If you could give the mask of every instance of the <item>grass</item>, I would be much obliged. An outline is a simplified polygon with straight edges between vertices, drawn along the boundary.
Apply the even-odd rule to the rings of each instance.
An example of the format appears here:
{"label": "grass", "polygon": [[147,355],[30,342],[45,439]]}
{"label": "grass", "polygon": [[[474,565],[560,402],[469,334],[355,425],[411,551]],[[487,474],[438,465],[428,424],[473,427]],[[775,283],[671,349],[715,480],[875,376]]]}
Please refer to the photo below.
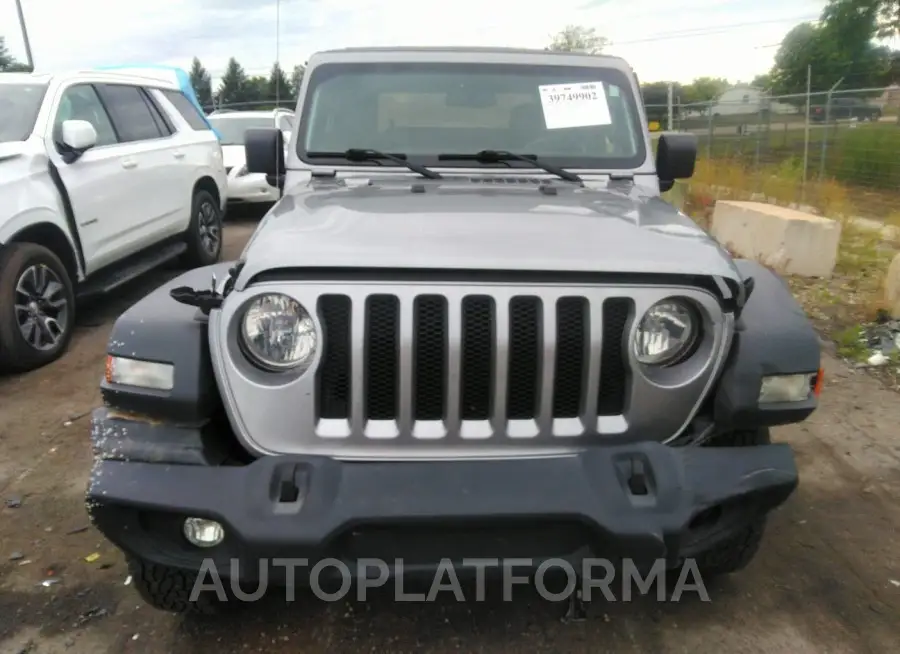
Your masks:
{"label": "grass", "polygon": [[900,204],[900,125],[893,122],[852,126],[846,124],[810,128],[808,149],[805,145],[805,129],[768,129],[742,136],[717,133],[710,138],[707,134],[698,134],[698,148],[701,155],[714,160],[738,161],[746,168],[765,168],[786,165],[795,169],[802,176],[803,158],[807,156],[807,179],[819,182],[837,181],[858,198],[854,202],[859,215],[882,218],[894,212]]}
{"label": "grass", "polygon": [[[819,332],[834,341],[840,354],[855,361],[865,361],[869,353],[859,340],[863,325],[871,322],[885,309],[883,284],[890,261],[900,252],[900,229],[885,233],[881,224],[863,225],[853,218],[860,211],[855,203],[857,195],[852,188],[829,179],[802,184],[802,169],[795,160],[786,160],[780,164],[749,168],[739,160],[699,160],[695,175],[689,182],[677,184],[665,197],[709,231],[716,201],[725,199],[763,201],[788,206],[807,203],[818,213],[841,222],[842,231],[836,266],[830,279],[814,279],[792,276],[787,278],[790,288]],[[897,384],[897,366],[884,366],[884,370],[893,385]],[[900,227],[900,211],[895,210],[884,221]]]}

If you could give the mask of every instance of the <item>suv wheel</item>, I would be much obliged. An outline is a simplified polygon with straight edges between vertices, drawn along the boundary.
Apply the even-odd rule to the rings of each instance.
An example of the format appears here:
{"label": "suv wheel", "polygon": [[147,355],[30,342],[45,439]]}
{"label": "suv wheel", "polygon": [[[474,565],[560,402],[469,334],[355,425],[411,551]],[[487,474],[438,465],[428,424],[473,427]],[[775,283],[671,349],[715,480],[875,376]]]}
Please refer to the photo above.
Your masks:
{"label": "suv wheel", "polygon": [[164,566],[134,558],[128,558],[128,568],[135,588],[143,600],[152,607],[159,610],[179,614],[193,614],[214,615],[221,606],[215,592],[208,590],[200,592],[195,600],[191,601],[192,589],[199,575],[195,572]]}
{"label": "suv wheel", "polygon": [[75,306],[73,283],[61,261],[53,252],[43,246],[31,243],[15,243],[5,246],[0,253],[0,370],[12,372],[24,372],[39,368],[59,358],[65,351],[71,338],[74,324]]}
{"label": "suv wheel", "polygon": [[188,249],[183,258],[184,264],[190,268],[202,267],[216,263],[220,257],[222,249],[223,224],[221,208],[213,196],[206,190],[197,190],[194,195],[192,203],[192,212],[190,224],[185,236]]}
{"label": "suv wheel", "polygon": [[[740,571],[750,563],[758,552],[766,526],[766,517],[754,519],[744,525],[733,529],[733,533],[723,541],[704,551],[695,558],[698,570],[705,579]],[[721,433],[703,445],[709,447],[749,447],[766,445],[771,442],[769,428],[761,428]]]}

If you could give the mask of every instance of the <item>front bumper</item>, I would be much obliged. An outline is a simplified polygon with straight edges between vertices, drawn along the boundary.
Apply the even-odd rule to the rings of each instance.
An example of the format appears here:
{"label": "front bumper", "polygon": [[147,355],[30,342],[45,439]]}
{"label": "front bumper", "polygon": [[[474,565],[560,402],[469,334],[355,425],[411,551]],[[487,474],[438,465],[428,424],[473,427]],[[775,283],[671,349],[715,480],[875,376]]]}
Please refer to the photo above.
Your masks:
{"label": "front bumper", "polygon": [[263,174],[248,174],[238,177],[233,170],[228,176],[228,203],[253,203],[276,202],[279,198],[279,190],[269,185]]}
{"label": "front bumper", "polygon": [[[537,563],[551,558],[596,557],[651,563],[664,558],[670,565],[699,554],[747,523],[781,505],[795,489],[799,479],[790,447],[781,444],[742,448],[677,448],[647,442],[596,448],[569,457],[467,461],[345,462],[322,456],[265,457],[243,466],[197,465],[133,461],[134,447],[120,460],[98,457],[88,493],[88,508],[95,525],[112,543],[132,555],[167,566],[196,570],[211,558],[222,576],[229,576],[229,564],[240,561],[240,576],[251,576],[257,561],[276,558],[337,559],[351,566],[362,559],[404,560],[403,569],[434,569],[442,560],[527,558]],[[225,526],[225,540],[212,549],[191,546],[180,532],[185,516],[212,518]],[[714,512],[720,517],[710,525],[706,518]],[[160,461],[160,450],[153,450],[152,459]]]}

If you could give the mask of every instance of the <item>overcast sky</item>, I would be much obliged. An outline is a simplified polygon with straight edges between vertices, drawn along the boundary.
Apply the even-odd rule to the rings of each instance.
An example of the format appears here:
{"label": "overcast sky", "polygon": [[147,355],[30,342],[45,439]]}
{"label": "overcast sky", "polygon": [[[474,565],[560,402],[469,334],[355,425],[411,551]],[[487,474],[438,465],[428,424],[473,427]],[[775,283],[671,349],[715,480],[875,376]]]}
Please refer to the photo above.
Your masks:
{"label": "overcast sky", "polygon": [[[374,45],[488,45],[544,48],[553,33],[572,23],[592,27],[613,42],[606,51],[627,58],[643,81],[671,80],[686,81],[705,74],[742,82],[768,70],[781,38],[800,20],[817,18],[826,0],[549,0],[330,0],[280,0],[280,60],[285,68],[304,62],[313,51],[340,47]],[[187,66],[196,55],[217,79],[230,56],[235,56],[250,74],[264,74],[276,59],[277,8],[275,0],[22,0],[36,66],[40,72],[108,64],[160,63]],[[25,60],[14,0],[0,0],[0,30],[14,56]]]}

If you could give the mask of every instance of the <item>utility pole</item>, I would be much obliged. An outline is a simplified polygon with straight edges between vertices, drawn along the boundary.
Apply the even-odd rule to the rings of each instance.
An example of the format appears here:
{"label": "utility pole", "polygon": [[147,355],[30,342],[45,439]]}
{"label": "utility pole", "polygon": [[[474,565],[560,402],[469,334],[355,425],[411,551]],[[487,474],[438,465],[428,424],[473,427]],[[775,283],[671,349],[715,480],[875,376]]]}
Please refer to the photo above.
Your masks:
{"label": "utility pole", "polygon": [[19,23],[26,54],[27,63],[32,72],[34,70],[34,64],[30,42],[27,31],[21,0],[15,0]]}

